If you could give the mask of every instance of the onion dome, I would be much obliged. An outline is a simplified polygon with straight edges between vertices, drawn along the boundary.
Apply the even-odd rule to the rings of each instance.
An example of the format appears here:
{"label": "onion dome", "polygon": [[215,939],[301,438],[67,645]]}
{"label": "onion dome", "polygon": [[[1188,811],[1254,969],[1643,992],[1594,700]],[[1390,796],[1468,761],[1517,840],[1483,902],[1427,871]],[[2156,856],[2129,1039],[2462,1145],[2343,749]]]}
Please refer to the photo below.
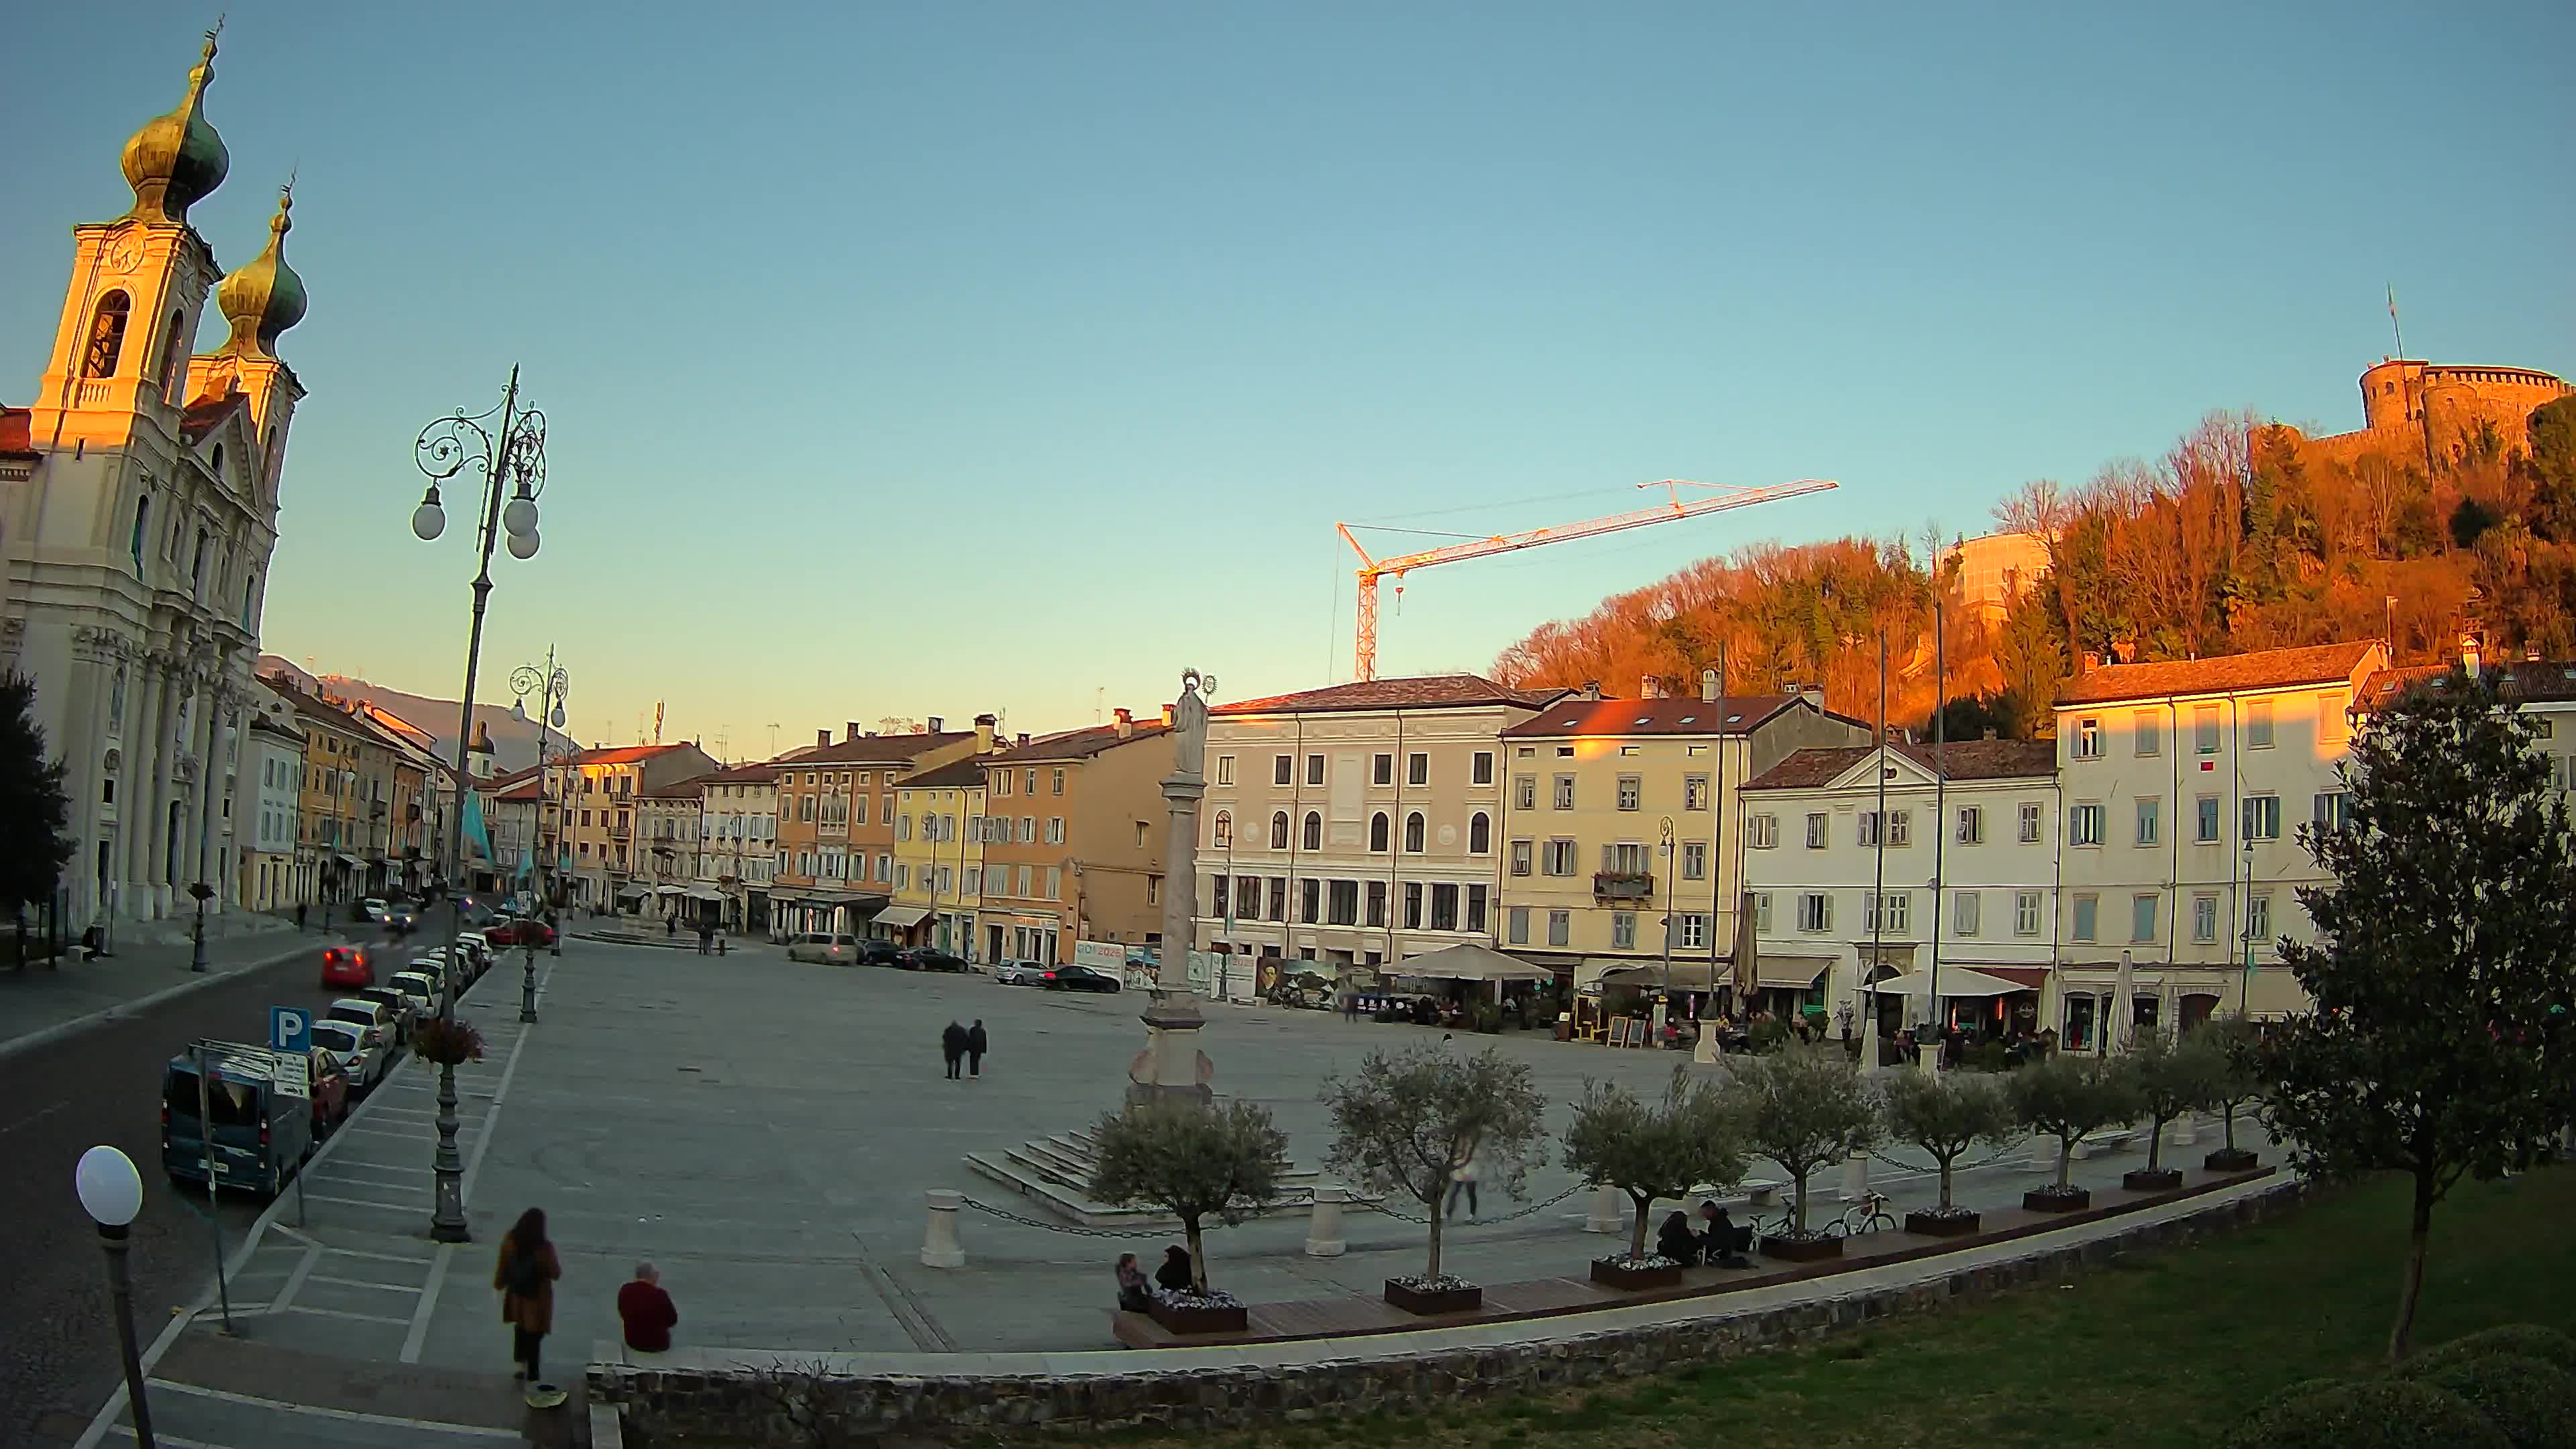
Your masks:
{"label": "onion dome", "polygon": [[291,183],[282,189],[277,212],[270,223],[271,237],[266,247],[251,261],[225,277],[216,290],[216,303],[231,324],[231,337],[218,352],[227,355],[274,358],[277,337],[304,317],[307,304],[303,283],[283,257],[284,238],[291,227]]}
{"label": "onion dome", "polygon": [[203,93],[213,76],[212,60],[217,52],[215,36],[210,31],[199,64],[191,70],[187,95],[176,109],[145,124],[128,140],[122,154],[122,171],[134,191],[135,203],[128,216],[145,220],[185,225],[187,208],[216,189],[228,173],[229,157],[221,138],[202,114]]}

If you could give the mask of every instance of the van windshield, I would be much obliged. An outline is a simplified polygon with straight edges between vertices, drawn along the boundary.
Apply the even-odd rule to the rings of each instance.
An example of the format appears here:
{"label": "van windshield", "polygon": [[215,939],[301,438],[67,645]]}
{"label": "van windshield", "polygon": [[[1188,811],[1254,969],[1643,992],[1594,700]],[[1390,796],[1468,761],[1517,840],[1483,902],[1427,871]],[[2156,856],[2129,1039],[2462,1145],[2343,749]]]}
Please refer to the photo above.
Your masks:
{"label": "van windshield", "polygon": [[[259,1124],[258,1089],[251,1084],[226,1079],[219,1075],[208,1084],[208,1102],[213,1121],[217,1127],[251,1127]],[[194,1071],[173,1070],[165,1078],[165,1103],[173,1119],[196,1120],[198,1113],[198,1078]]]}

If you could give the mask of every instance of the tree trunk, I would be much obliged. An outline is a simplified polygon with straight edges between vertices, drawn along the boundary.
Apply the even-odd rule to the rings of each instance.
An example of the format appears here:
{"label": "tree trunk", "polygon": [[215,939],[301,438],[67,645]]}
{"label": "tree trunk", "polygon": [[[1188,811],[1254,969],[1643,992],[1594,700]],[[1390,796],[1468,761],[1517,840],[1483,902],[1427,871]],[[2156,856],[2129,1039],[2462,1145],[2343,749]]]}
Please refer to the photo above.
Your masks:
{"label": "tree trunk", "polygon": [[1635,1215],[1632,1230],[1631,1252],[1629,1258],[1632,1263],[1644,1258],[1648,1220],[1651,1207],[1651,1198],[1632,1191],[1631,1196],[1635,1203]]}
{"label": "tree trunk", "polygon": [[1443,1220],[1440,1195],[1436,1193],[1428,1202],[1429,1235],[1426,1279],[1437,1279],[1441,1274],[1441,1253]]}
{"label": "tree trunk", "polygon": [[2231,1152],[2236,1151],[2236,1141],[2234,1135],[2234,1116],[2236,1109],[2235,1102],[2222,1103],[2222,1124],[2225,1149]]}
{"label": "tree trunk", "polygon": [[2433,1169],[2429,1164],[2416,1168],[2409,1245],[2401,1279],[2401,1288],[2396,1315],[2387,1350],[2392,1368],[2401,1366],[2411,1351],[2412,1326],[2420,1298],[2433,1206]]}
{"label": "tree trunk", "polygon": [[1191,1261],[1192,1289],[1202,1297],[1208,1293],[1206,1263],[1202,1243],[1201,1218],[1193,1213],[1183,1219],[1187,1247]]}
{"label": "tree trunk", "polygon": [[2150,1113],[2151,1133],[2147,1171],[2151,1172],[2158,1171],[2168,1118]]}
{"label": "tree trunk", "polygon": [[1944,1157],[1939,1160],[1939,1208],[1943,1213],[1947,1213],[1953,1208],[1953,1176],[1954,1158]]}
{"label": "tree trunk", "polygon": [[1801,1169],[1792,1172],[1793,1201],[1792,1216],[1792,1232],[1802,1237],[1806,1231],[1807,1215],[1807,1170]]}
{"label": "tree trunk", "polygon": [[2056,1188],[2062,1191],[2068,1188],[2071,1169],[2072,1152],[2074,1143],[2074,1137],[2061,1137],[2061,1148],[2055,1183]]}

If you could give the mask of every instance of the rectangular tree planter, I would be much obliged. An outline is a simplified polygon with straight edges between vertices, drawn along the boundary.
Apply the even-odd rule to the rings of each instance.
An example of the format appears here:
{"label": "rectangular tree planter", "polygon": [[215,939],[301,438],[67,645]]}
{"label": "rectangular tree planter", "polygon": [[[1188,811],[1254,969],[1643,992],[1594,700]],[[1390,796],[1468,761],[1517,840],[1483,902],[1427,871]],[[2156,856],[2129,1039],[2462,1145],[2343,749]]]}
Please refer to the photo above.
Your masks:
{"label": "rectangular tree planter", "polygon": [[2182,1180],[2181,1170],[2172,1168],[2160,1168],[2155,1170],[2143,1169],[2132,1170],[2123,1174],[2122,1185],[2125,1190],[2140,1192],[2154,1192],[2167,1191],[2180,1187]]}
{"label": "rectangular tree planter", "polygon": [[1668,1263],[1661,1266],[1639,1268],[1629,1267],[1622,1258],[1599,1258],[1591,1261],[1590,1268],[1591,1281],[1622,1290],[1643,1290],[1678,1286],[1682,1280],[1682,1264]]}
{"label": "rectangular tree planter", "polygon": [[1972,1235],[1979,1230],[1980,1216],[1973,1212],[1955,1215],[1943,1215],[1931,1212],[1916,1211],[1907,1213],[1904,1223],[1904,1231],[1911,1234],[1941,1237]]}
{"label": "rectangular tree planter", "polygon": [[1781,1261],[1810,1262],[1837,1259],[1843,1256],[1843,1238],[1829,1234],[1808,1238],[1791,1238],[1764,1236],[1761,1240],[1761,1250],[1764,1255]]}
{"label": "rectangular tree planter", "polygon": [[2258,1155],[2250,1150],[2221,1148],[2210,1153],[2204,1158],[2204,1169],[2211,1172],[2231,1173],[2249,1171],[2261,1164]]}
{"label": "rectangular tree planter", "polygon": [[1248,1331],[1248,1310],[1245,1306],[1175,1305],[1156,1299],[1149,1304],[1148,1314],[1166,1330],[1176,1334],[1197,1334]]}
{"label": "rectangular tree planter", "polygon": [[2090,1205],[2089,1191],[2078,1189],[2062,1195],[2042,1190],[2026,1191],[2023,1201],[2024,1210],[2046,1213],[2064,1213],[2086,1210]]}
{"label": "rectangular tree planter", "polygon": [[1471,1312],[1481,1308],[1482,1288],[1474,1285],[1444,1290],[1429,1291],[1413,1288],[1394,1279],[1384,1280],[1383,1291],[1384,1301],[1404,1311],[1418,1315],[1430,1315]]}

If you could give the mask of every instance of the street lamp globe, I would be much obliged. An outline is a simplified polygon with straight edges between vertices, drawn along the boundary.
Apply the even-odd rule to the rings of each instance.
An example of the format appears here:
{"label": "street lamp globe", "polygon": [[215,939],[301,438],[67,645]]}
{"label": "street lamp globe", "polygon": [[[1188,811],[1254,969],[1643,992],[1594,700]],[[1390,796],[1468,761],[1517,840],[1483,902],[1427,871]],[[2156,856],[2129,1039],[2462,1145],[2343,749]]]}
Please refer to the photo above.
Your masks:
{"label": "street lamp globe", "polygon": [[534,535],[538,526],[539,512],[536,502],[524,487],[503,509],[502,520],[506,532],[514,538],[521,535]]}
{"label": "street lamp globe", "polygon": [[121,1229],[129,1225],[140,1212],[143,1190],[139,1173],[130,1158],[113,1146],[102,1145],[89,1148],[78,1161],[74,1175],[77,1194],[85,1211],[100,1227]]}
{"label": "street lamp globe", "polygon": [[534,557],[539,550],[540,541],[538,534],[533,528],[525,532],[510,534],[507,543],[508,552],[516,559],[525,560]]}
{"label": "street lamp globe", "polygon": [[416,537],[425,542],[436,540],[443,533],[444,516],[437,488],[433,483],[428,489],[422,501],[412,516],[411,525]]}

